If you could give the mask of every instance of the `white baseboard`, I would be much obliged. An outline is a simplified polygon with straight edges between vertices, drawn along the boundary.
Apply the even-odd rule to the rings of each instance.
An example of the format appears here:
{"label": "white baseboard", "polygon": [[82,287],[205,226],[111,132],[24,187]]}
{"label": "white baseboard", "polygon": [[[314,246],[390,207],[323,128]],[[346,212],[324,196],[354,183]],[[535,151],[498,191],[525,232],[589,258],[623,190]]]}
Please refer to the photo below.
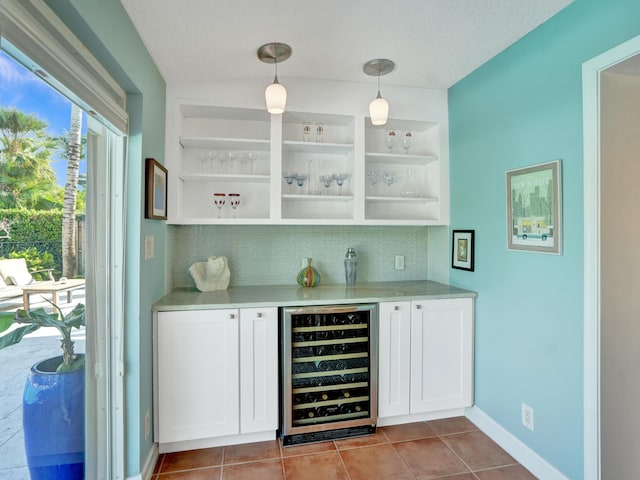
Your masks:
{"label": "white baseboard", "polygon": [[149,452],[144,465],[140,474],[127,478],[126,480],[151,480],[154,470],[154,469],[159,457],[159,452],[157,443],[153,443],[152,447]]}
{"label": "white baseboard", "polygon": [[466,409],[465,415],[471,421],[484,433],[488,436],[534,475],[542,480],[567,480],[569,479],[565,476],[520,440],[500,425],[480,409],[474,406]]}

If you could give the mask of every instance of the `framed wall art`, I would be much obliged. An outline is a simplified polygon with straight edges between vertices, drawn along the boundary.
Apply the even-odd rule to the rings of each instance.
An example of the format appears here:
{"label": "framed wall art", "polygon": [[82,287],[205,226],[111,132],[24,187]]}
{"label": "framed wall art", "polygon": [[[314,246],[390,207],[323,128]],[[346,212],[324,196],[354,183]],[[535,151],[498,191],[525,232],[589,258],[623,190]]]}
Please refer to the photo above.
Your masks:
{"label": "framed wall art", "polygon": [[452,268],[474,271],[474,240],[475,230],[453,230],[452,237]]}
{"label": "framed wall art", "polygon": [[519,250],[555,254],[561,254],[562,250],[561,168],[561,160],[549,162],[506,172],[507,220],[507,246],[509,250]]}
{"label": "framed wall art", "polygon": [[153,158],[146,158],[145,183],[146,188],[145,197],[145,218],[163,220],[167,220],[167,169]]}

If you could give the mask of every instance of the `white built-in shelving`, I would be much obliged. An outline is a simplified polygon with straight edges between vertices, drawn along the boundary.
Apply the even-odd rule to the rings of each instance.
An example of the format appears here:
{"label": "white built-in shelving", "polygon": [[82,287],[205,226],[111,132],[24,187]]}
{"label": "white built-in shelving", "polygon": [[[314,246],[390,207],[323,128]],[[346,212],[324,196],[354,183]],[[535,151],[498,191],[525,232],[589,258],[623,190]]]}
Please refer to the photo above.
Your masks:
{"label": "white built-in shelving", "polygon": [[[289,112],[272,116],[260,109],[221,107],[193,100],[172,100],[167,131],[167,164],[169,168],[169,201],[168,222],[174,224],[265,224],[434,225],[448,222],[448,211],[444,212],[441,197],[449,193],[441,187],[448,178],[441,172],[439,124],[435,122],[392,119],[383,127],[373,127],[365,116],[304,112]],[[219,213],[213,201],[213,193],[240,194],[240,204],[235,214],[227,204]],[[328,187],[323,184],[321,176],[340,174],[347,177],[341,188],[333,178]],[[296,180],[290,186],[284,178],[290,171],[305,177],[300,187]],[[401,134],[411,131],[413,141],[407,152],[402,149]],[[397,132],[398,144],[389,150],[386,141],[389,129]],[[309,125],[308,137],[302,132],[305,123]],[[322,136],[316,133],[320,125]],[[391,177],[393,182],[383,183]]]}

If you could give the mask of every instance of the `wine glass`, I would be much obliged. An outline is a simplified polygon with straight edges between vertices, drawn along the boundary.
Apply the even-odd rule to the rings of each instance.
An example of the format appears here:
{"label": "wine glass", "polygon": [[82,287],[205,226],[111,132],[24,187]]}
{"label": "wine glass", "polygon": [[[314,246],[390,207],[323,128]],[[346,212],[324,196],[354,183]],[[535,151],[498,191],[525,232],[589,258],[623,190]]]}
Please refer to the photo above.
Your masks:
{"label": "wine glass", "polygon": [[235,170],[235,165],[236,161],[238,158],[238,153],[233,151],[229,151],[228,154],[229,163],[228,168],[228,173],[233,173],[237,170]]}
{"label": "wine glass", "polygon": [[295,180],[298,175],[296,172],[286,172],[283,176],[283,177],[286,182],[288,186],[288,193],[291,193],[291,186]]}
{"label": "wine glass", "polygon": [[396,177],[395,178],[395,173],[391,171],[384,171],[382,175],[382,179],[385,184],[389,187],[394,183],[395,183]]}
{"label": "wine glass", "polygon": [[208,169],[208,156],[206,153],[202,152],[198,152],[197,154],[196,152],[196,159],[199,161],[200,165],[200,169],[201,173],[207,173]]}
{"label": "wine glass", "polygon": [[224,174],[222,173],[226,173],[227,169],[227,161],[229,157],[229,153],[222,152],[218,155],[219,169],[219,173]]}
{"label": "wine glass", "polygon": [[308,142],[310,141],[311,129],[310,122],[303,122],[303,140],[304,142]]}
{"label": "wine glass", "polygon": [[405,131],[407,132],[404,132],[402,143],[405,155],[409,153],[408,152],[413,140],[412,133],[409,131]]}
{"label": "wine glass", "polygon": [[213,194],[214,198],[214,203],[218,209],[218,213],[217,218],[221,218],[222,214],[221,213],[222,209],[226,202],[226,194],[222,193],[215,193]]}
{"label": "wine glass", "polygon": [[347,173],[337,173],[339,174],[335,174],[335,179],[337,184],[339,188],[339,195],[342,195],[342,188],[345,181],[349,178],[349,174]]}
{"label": "wine glass", "polygon": [[236,193],[229,193],[228,195],[231,208],[233,209],[233,218],[238,218],[236,217],[237,211],[237,209],[240,203],[240,194]]}
{"label": "wine glass", "polygon": [[295,178],[297,185],[302,188],[303,187],[305,182],[308,178],[308,175],[304,174],[298,174]]}
{"label": "wine glass", "polygon": [[207,155],[208,159],[208,166],[207,170],[209,173],[213,173],[215,169],[214,166],[216,158],[218,157],[218,153],[215,151],[209,151]]}
{"label": "wine glass", "polygon": [[396,140],[396,134],[394,130],[387,130],[386,132],[386,136],[385,141],[386,145],[389,150],[389,153],[392,153],[393,147],[395,146]]}
{"label": "wine glass", "polygon": [[250,164],[249,172],[250,174],[254,174],[254,163],[257,158],[257,155],[253,152],[247,152],[246,157]]}
{"label": "wine glass", "polygon": [[325,188],[329,189],[333,180],[335,178],[333,174],[329,174],[331,175],[321,175],[319,178]]}
{"label": "wine glass", "polygon": [[369,170],[367,173],[367,177],[371,186],[371,193],[374,194],[375,192],[375,187],[379,181],[381,177],[381,173],[379,171],[375,170]]}
{"label": "wine glass", "polygon": [[324,142],[324,128],[322,123],[317,123],[316,126],[316,143],[320,143]]}

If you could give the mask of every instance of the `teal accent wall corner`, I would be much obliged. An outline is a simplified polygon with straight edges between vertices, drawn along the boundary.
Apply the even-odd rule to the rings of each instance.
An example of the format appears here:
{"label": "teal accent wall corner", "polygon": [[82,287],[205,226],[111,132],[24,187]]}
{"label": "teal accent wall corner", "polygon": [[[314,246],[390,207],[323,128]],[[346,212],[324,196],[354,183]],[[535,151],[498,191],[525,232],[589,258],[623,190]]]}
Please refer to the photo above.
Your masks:
{"label": "teal accent wall corner", "polygon": [[[125,427],[126,459],[125,472],[128,478],[139,476],[153,445],[153,437],[144,437],[144,415],[153,411],[152,382],[152,304],[164,294],[165,259],[164,250],[166,232],[165,221],[144,220],[144,159],[150,156],[164,164],[165,107],[166,89],[164,81],[120,2],[114,0],[95,2],[72,0],[62,2],[47,0],[48,4],[118,82],[127,93],[127,111],[129,115],[129,137],[127,145],[126,277],[125,320]],[[149,234],[155,238],[155,258],[144,261],[142,239]]]}
{"label": "teal accent wall corner", "polygon": [[[475,404],[569,479],[583,478],[583,395],[583,214],[582,63],[639,34],[640,30],[640,3],[636,0],[578,0],[451,88],[449,94],[452,229],[475,229],[475,272],[450,270],[451,284],[477,291],[475,346]],[[562,159],[563,215],[564,238],[562,256],[507,250],[505,171],[550,161]],[[535,408],[535,431],[529,431],[521,425],[521,402]]]}

